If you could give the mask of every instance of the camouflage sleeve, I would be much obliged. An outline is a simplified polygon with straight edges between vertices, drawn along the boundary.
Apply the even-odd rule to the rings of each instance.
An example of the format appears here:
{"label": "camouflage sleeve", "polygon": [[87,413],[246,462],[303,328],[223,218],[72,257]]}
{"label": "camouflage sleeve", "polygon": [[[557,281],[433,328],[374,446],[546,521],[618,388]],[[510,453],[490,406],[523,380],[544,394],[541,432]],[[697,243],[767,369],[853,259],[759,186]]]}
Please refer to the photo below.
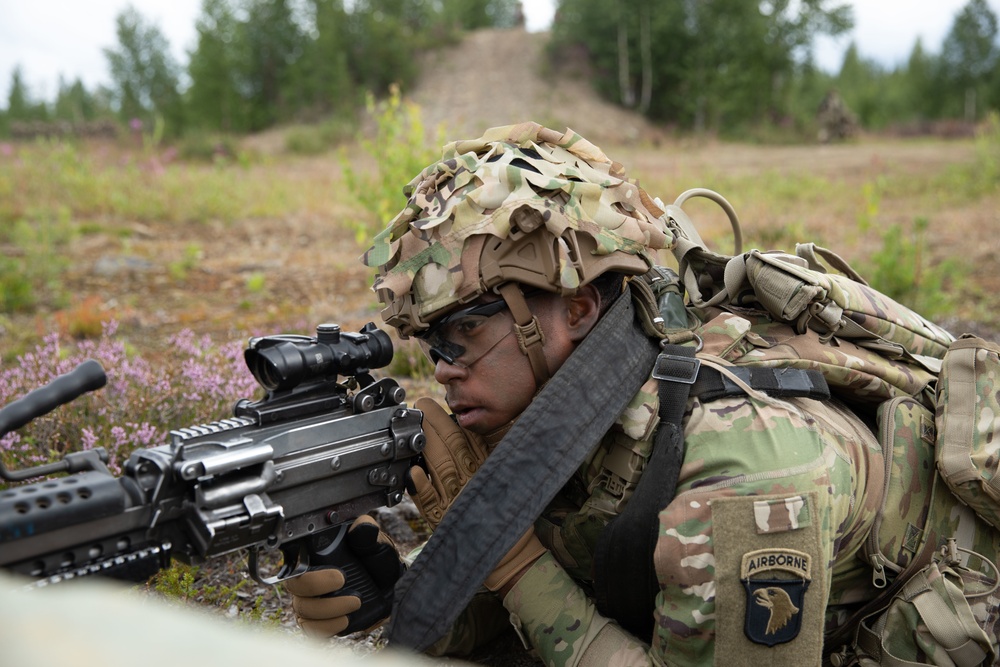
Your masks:
{"label": "camouflage sleeve", "polygon": [[510,627],[509,615],[494,593],[484,589],[477,593],[456,620],[446,635],[425,651],[429,656],[455,656],[462,657],[469,656],[474,651],[497,637]]}
{"label": "camouflage sleeve", "polygon": [[[445,656],[453,656],[464,657],[496,638],[510,627],[509,614],[504,608],[495,594],[482,587],[462,612],[446,634],[425,651],[428,655],[436,657]],[[409,552],[403,559],[410,566],[426,545],[425,541]]]}
{"label": "camouflage sleeve", "polygon": [[593,602],[561,566],[550,553],[546,553],[525,573],[504,599],[504,605],[511,613],[511,619],[521,637],[534,648],[545,664],[555,667],[572,667],[579,665],[625,666],[649,664],[648,646],[632,636],[598,613]]}
{"label": "camouflage sleeve", "polygon": [[[660,585],[652,650],[656,660],[671,665],[710,665],[724,656],[726,665],[787,665],[820,664],[826,612],[833,578],[864,567],[854,556],[874,516],[882,482],[881,454],[872,432],[837,404],[800,400],[762,403],[748,399],[726,399],[703,405],[695,402],[686,427],[685,458],[677,496],[660,514],[660,534],[654,559]],[[837,571],[833,565],[839,557],[848,563]]]}

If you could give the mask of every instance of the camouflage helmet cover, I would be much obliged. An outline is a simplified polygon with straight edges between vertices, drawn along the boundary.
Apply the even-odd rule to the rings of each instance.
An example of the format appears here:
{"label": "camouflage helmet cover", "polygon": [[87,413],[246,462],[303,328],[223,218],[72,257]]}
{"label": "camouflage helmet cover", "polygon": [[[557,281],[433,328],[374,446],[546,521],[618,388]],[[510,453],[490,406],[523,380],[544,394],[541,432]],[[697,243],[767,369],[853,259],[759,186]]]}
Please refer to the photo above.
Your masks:
{"label": "camouflage helmet cover", "polygon": [[380,269],[373,288],[386,308],[381,312],[385,322],[406,336],[427,328],[432,320],[502,284],[511,281],[567,295],[611,269],[629,275],[644,273],[655,261],[656,250],[669,247],[673,240],[660,217],[664,214],[651,198],[597,147],[572,130],[561,133],[530,122],[489,129],[480,139],[447,143],[440,160],[428,166],[404,188],[408,205],[389,222],[362,258],[366,265]]}

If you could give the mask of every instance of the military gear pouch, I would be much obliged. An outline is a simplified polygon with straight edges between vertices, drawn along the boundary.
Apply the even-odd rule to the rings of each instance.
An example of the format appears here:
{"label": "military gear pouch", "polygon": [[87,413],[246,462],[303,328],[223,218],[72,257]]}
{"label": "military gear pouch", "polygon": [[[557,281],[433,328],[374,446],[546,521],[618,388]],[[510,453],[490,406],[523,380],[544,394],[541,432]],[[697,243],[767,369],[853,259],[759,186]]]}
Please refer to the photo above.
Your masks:
{"label": "military gear pouch", "polygon": [[933,472],[935,430],[933,413],[912,397],[898,397],[881,404],[877,411],[878,439],[883,451],[885,470],[881,505],[864,547],[864,556],[873,568],[872,586],[883,589],[919,555],[928,536],[926,524],[936,485],[936,476]]}
{"label": "military gear pouch", "polygon": [[[1000,633],[1000,598],[996,563],[1000,545],[1000,346],[969,336],[956,341],[950,333],[873,288],[838,255],[810,243],[797,245],[793,253],[741,249],[738,218],[720,195],[687,192],[666,209],[668,228],[676,235],[673,251],[690,304],[703,323],[695,332],[704,345],[699,357],[709,354],[738,367],[796,368],[820,371],[834,395],[858,411],[876,410],[885,466],[884,479],[873,479],[870,497],[881,499],[876,519],[859,555],[872,566],[873,597],[825,637],[824,649],[833,665],[974,664],[997,660],[997,638]],[[731,256],[709,251],[679,204],[697,193],[721,204],[733,224],[736,249]],[[874,493],[881,482],[885,493]]]}
{"label": "military gear pouch", "polygon": [[[846,642],[853,647],[832,655],[832,663],[892,666],[918,664],[978,665],[996,658],[997,595],[998,573],[994,560],[1000,546],[1000,538],[963,507],[935,469],[937,435],[934,414],[913,397],[897,397],[880,405],[877,412],[878,436],[885,462],[884,490],[881,504],[861,555],[872,566],[872,585],[882,591],[838,631],[826,638],[830,650]],[[962,535],[963,548],[959,548],[953,536]],[[853,630],[854,640],[850,642],[844,632]]]}
{"label": "military gear pouch", "polygon": [[[760,303],[777,318],[811,328],[824,335],[849,339],[864,347],[869,347],[891,357],[912,359],[924,363],[928,357],[940,360],[952,338],[948,333],[913,311],[872,288],[838,256],[813,244],[798,244],[795,256],[753,250],[742,257],[747,282],[751,285]],[[848,275],[826,272],[816,256],[821,257]],[[727,266],[727,286],[734,270]],[[937,365],[931,360],[932,371]]]}
{"label": "military gear pouch", "polygon": [[1000,414],[1000,345],[972,336],[964,336],[952,344],[945,356],[938,386],[938,411],[936,417],[938,432],[937,465],[948,487],[983,519],[995,527],[1000,528]]}
{"label": "military gear pouch", "polygon": [[[693,305],[700,309],[751,309],[768,313],[773,320],[788,325],[799,335],[814,331],[828,352],[838,347],[825,345],[835,337],[838,344],[850,343],[868,354],[873,363],[864,363],[865,370],[885,383],[890,393],[918,394],[940,369],[941,359],[953,339],[950,333],[873,288],[836,253],[809,243],[796,245],[795,253],[753,250],[743,253],[738,244],[733,257],[708,250],[683,211],[676,205],[666,207],[668,227],[675,235],[674,255],[678,262],[681,278]],[[738,239],[739,222],[729,204],[717,193],[702,194],[719,203],[729,216]],[[825,363],[844,368],[858,365],[827,359]],[[828,272],[827,265],[840,273]]]}
{"label": "military gear pouch", "polygon": [[[863,665],[875,664],[892,667],[907,665],[955,665],[959,667],[970,667],[993,663],[997,656],[995,645],[973,612],[973,608],[987,602],[997,586],[996,570],[993,566],[992,577],[962,564],[964,557],[951,540],[945,545],[934,561],[910,578],[885,609],[866,618],[859,626],[854,655],[841,654],[835,664],[853,664],[849,658]],[[990,562],[974,554],[965,554],[984,563]]]}

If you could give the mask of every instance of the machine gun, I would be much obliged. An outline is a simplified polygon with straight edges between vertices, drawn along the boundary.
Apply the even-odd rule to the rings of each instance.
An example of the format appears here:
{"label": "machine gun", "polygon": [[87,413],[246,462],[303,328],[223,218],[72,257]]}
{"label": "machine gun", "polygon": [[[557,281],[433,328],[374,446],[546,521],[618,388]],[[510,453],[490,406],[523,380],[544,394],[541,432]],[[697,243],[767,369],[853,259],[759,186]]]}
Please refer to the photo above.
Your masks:
{"label": "machine gun", "polygon": [[[375,508],[394,505],[402,499],[406,473],[423,448],[422,413],[404,405],[405,392],[394,379],[374,380],[369,369],[387,366],[393,353],[390,337],[370,322],[357,333],[342,332],[336,324],[319,325],[316,336],[282,335],[251,339],[244,355],[248,368],[266,392],[264,399],[236,401],[233,418],[171,431],[169,444],[133,451],[119,478],[109,472],[104,448],[71,453],[58,462],[12,472],[0,465],[0,478],[16,482],[42,477],[48,478],[0,491],[0,567],[33,578],[38,586],[94,574],[139,583],[169,564],[171,557],[191,564],[238,550],[248,550],[249,574],[262,583],[273,584],[313,568],[336,565],[353,570],[357,564],[342,562],[349,550],[337,548],[353,519]],[[97,361],[90,360],[0,410],[0,437],[106,383],[105,371]],[[281,562],[267,566],[278,558],[260,558],[280,550]]]}

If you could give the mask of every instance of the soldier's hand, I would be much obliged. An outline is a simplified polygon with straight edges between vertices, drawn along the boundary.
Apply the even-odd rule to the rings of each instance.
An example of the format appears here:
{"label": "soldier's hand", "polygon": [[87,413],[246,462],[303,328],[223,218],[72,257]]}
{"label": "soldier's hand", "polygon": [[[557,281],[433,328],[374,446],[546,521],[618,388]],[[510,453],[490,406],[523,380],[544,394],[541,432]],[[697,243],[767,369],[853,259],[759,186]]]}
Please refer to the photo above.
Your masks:
{"label": "soldier's hand", "polygon": [[293,596],[293,608],[298,623],[305,633],[315,637],[324,638],[377,628],[390,615],[392,603],[393,589],[405,568],[390,537],[380,530],[375,520],[368,516],[361,516],[351,525],[344,540],[329,559],[340,564],[310,571],[284,582],[284,586]]}
{"label": "soldier's hand", "polygon": [[419,398],[413,406],[424,413],[423,426],[426,438],[426,445],[423,451],[424,467],[414,466],[409,470],[410,492],[416,506],[432,530],[439,524],[448,508],[464,487],[486,459],[488,453],[479,436],[462,429],[438,403],[428,398]]}

